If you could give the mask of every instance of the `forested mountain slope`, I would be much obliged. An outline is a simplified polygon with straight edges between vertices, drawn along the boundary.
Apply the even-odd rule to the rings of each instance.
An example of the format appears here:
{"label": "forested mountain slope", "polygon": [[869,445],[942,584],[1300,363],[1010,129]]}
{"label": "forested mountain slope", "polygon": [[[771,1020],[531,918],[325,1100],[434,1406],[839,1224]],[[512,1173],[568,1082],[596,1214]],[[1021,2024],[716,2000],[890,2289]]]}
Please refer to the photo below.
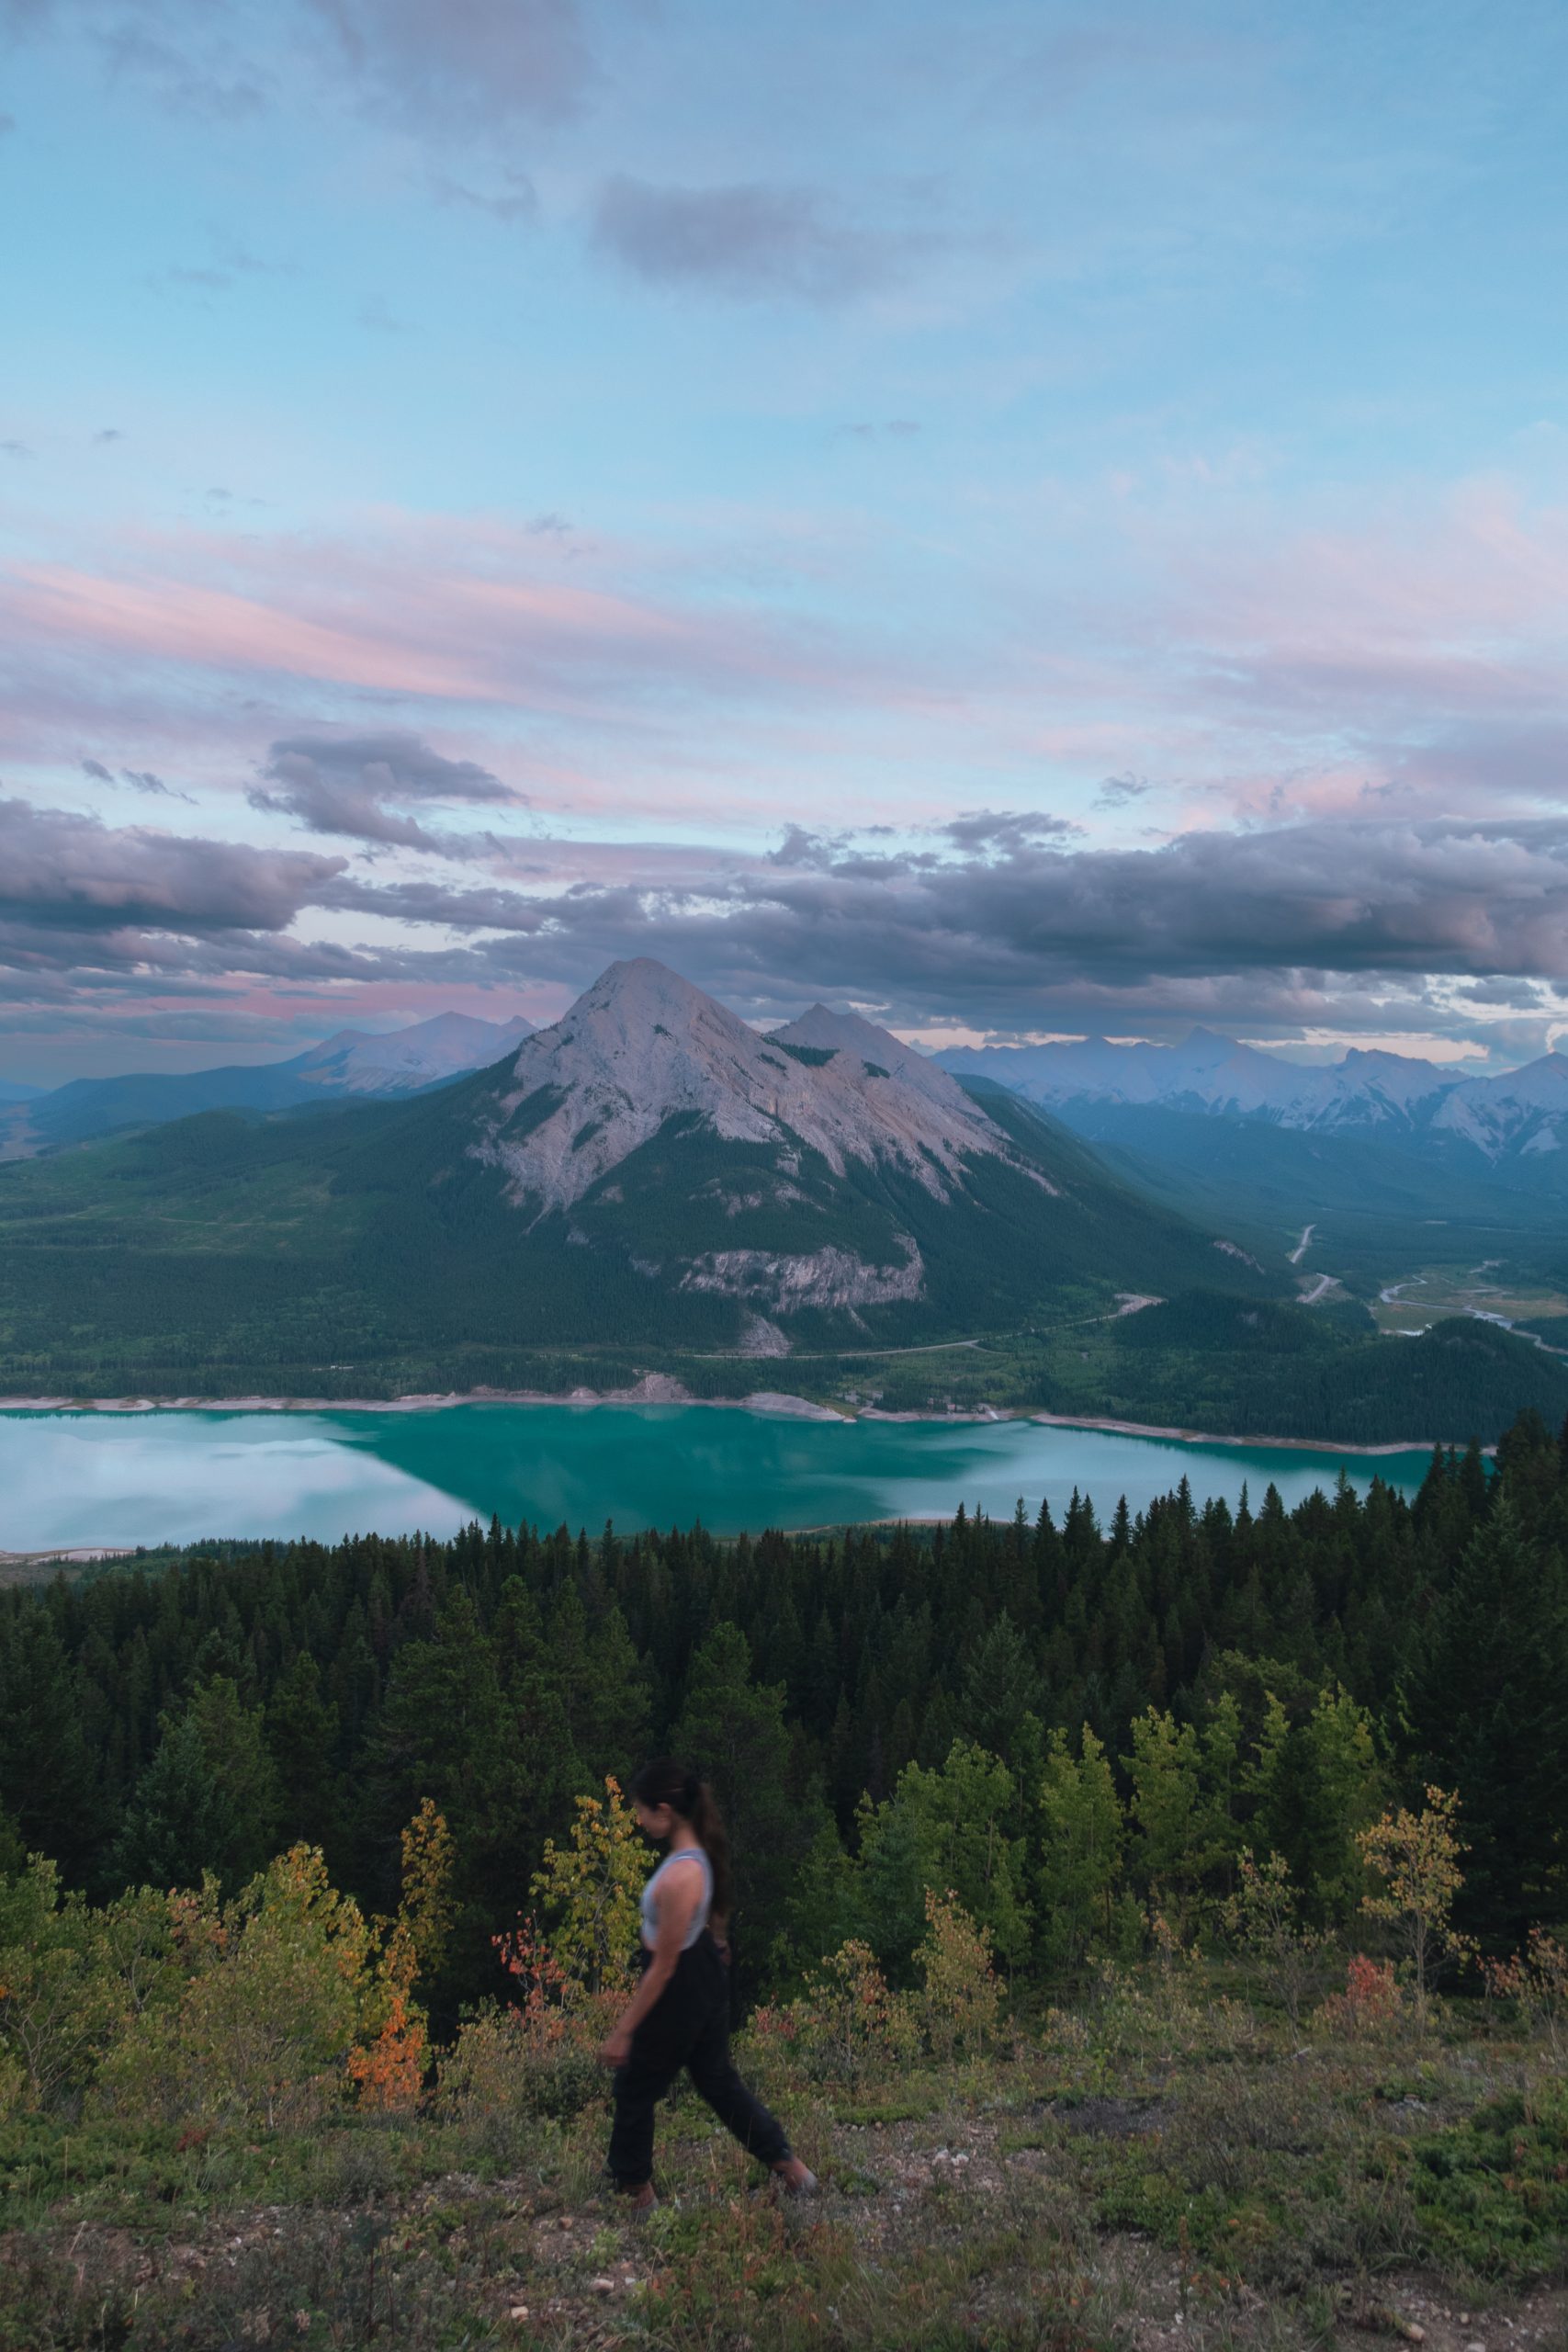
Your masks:
{"label": "forested mountain slope", "polygon": [[579,1348],[771,1355],[832,1344],[889,1347],[1114,1311],[1118,1292],[1163,1294],[1199,1283],[1257,1296],[1279,1288],[1239,1253],[1118,1182],[1074,1137],[996,1088],[977,1097],[888,1038],[883,1064],[866,1051],[764,1038],[661,967],[615,966],[554,1029],[532,1035],[514,1057],[412,1102],[261,1120],[220,1112],[0,1171],[0,1375],[12,1389],[141,1385],[165,1393],[279,1385],[298,1393],[343,1393],[341,1374],[380,1383],[441,1366],[445,1385],[525,1378],[528,1357]]}
{"label": "forested mountain slope", "polygon": [[1568,1060],[1553,1052],[1519,1069],[1487,1078],[1462,1078],[1439,1066],[1389,1054],[1352,1051],[1333,1066],[1300,1066],[1201,1030],[1176,1046],[1119,1046],[1094,1039],[1030,1047],[953,1048],[938,1058],[956,1074],[986,1076],[1041,1105],[1090,1143],[1125,1179],[1187,1216],[1236,1229],[1269,1262],[1311,1222],[1321,1226],[1335,1272],[1377,1284],[1431,1258],[1504,1256],[1556,1277],[1568,1275]]}

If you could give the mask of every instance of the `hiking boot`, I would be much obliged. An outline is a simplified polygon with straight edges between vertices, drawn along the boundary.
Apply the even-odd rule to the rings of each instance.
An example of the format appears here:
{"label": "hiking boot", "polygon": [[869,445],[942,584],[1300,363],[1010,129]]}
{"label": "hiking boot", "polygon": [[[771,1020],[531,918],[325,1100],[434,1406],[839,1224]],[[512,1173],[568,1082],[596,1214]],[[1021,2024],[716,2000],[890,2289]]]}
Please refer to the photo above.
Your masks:
{"label": "hiking boot", "polygon": [[790,2156],[770,2169],[788,2195],[808,2197],[818,2192],[819,2185],[817,2176],[797,2157]]}

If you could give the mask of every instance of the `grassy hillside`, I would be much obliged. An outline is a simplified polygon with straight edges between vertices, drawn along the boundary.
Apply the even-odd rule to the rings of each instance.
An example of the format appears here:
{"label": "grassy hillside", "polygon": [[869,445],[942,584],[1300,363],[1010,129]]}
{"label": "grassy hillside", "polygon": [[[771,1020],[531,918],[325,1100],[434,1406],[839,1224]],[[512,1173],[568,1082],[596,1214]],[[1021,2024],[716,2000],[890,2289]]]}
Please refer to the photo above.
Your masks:
{"label": "grassy hillside", "polygon": [[957,2063],[931,2057],[834,2080],[778,2057],[756,2032],[741,2038],[739,2061],[784,2111],[825,2193],[798,2208],[773,2201],[688,2092],[661,2119],[659,2212],[632,2226],[600,2176],[607,2119],[591,2072],[553,2098],[517,2071],[435,2096],[422,2111],[364,2112],[333,2102],[303,2117],[73,2127],[25,2118],[0,2127],[7,2217],[0,2240],[0,2335],[28,2352],[216,2352],[268,2342],[335,2352],[393,2345],[416,2352],[479,2346],[672,2352],[1315,2352],[1416,2340],[1432,2351],[1563,2342],[1568,2114],[1550,2043],[1508,2016],[1464,2007],[1427,2037],[1292,2026],[1255,1972],[1213,1965],[1170,1977],[1156,1966],[1125,1973],[1111,1994],[1043,2016],[1013,2013],[994,2046]]}

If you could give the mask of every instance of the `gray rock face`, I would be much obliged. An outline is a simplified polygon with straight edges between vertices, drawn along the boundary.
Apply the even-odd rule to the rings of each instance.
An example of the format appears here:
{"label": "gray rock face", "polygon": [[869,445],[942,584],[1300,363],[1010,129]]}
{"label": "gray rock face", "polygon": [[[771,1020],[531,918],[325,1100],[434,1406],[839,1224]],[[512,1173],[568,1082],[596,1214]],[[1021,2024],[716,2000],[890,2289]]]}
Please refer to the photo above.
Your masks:
{"label": "gray rock face", "polygon": [[[959,1177],[964,1157],[989,1153],[1020,1159],[1008,1137],[944,1071],[868,1023],[816,1009],[789,1029],[763,1035],[664,966],[642,959],[612,966],[556,1025],[527,1037],[517,1056],[510,1083],[473,1149],[506,1169],[513,1199],[545,1211],[570,1206],[676,1115],[692,1114],[722,1138],[773,1146],[776,1180],[770,1197],[782,1204],[804,1146],[819,1153],[836,1175],[852,1160],[896,1162],[940,1200]],[[544,1089],[560,1099],[521,1137],[504,1132],[517,1109]],[[750,1192],[714,1204],[729,1216],[756,1204]],[[808,1280],[829,1284],[838,1278],[824,1269]]]}
{"label": "gray rock face", "polygon": [[919,1297],[925,1273],[919,1251],[911,1237],[900,1237],[906,1254],[902,1265],[876,1267],[833,1245],[811,1253],[787,1255],[754,1250],[734,1250],[707,1253],[694,1260],[681,1283],[683,1289],[713,1292],[753,1302],[784,1315],[807,1307],[843,1310]]}

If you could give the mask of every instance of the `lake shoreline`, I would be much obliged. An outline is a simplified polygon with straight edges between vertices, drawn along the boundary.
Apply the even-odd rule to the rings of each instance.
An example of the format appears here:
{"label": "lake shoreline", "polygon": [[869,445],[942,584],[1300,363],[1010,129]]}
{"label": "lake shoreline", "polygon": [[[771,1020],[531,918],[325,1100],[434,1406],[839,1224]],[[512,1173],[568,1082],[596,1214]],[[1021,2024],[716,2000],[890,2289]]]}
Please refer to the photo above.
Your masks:
{"label": "lake shoreline", "polygon": [[1044,1427],[1118,1435],[1196,1446],[1242,1446],[1373,1458],[1429,1451],[1447,1441],[1416,1438],[1371,1444],[1329,1439],[1210,1431],[1172,1425],[1142,1424],[1114,1418],[1053,1414],[1041,1408],[988,1407],[953,1412],[884,1411],[874,1407],[843,1411],[787,1392],[760,1391],[738,1397],[694,1397],[671,1375],[651,1374],[631,1390],[560,1392],[479,1390],[420,1394],[389,1400],[266,1396],[148,1397],[0,1396],[0,1412],[85,1412],[147,1414],[206,1411],[299,1413],[343,1412],[397,1414],[439,1411],[467,1405],[573,1407],[581,1409],[662,1405],[750,1412],[767,1417],[853,1425],[857,1420],[891,1425],[982,1426],[1027,1421]]}
{"label": "lake shoreline", "polygon": [[[1447,1441],[1418,1438],[1369,1444],[1326,1439],[1312,1439],[1270,1435],[1227,1435],[1177,1427],[1139,1424],[1119,1419],[1049,1414],[1038,1408],[1026,1416],[1037,1423],[1054,1428],[1078,1429],[1183,1443],[1301,1451],[1371,1458],[1432,1451],[1435,1445],[1447,1445]],[[1482,1449],[1488,1456],[1495,1453],[1495,1446]]]}

